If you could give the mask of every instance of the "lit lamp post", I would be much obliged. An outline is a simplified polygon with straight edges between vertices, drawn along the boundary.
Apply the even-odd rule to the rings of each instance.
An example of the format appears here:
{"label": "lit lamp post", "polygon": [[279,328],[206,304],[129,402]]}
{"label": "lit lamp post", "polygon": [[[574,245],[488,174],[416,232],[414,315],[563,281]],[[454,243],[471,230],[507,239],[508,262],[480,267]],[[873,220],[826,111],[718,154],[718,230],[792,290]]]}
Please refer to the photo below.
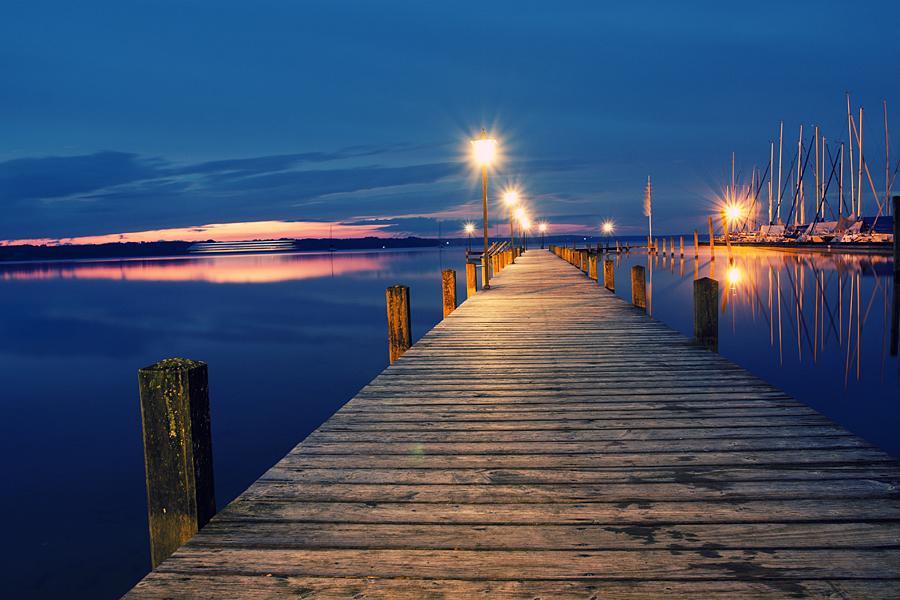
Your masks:
{"label": "lit lamp post", "polygon": [[541,249],[544,249],[544,243],[545,231],[546,233],[548,227],[547,223],[543,222],[541,222],[538,226],[539,231],[541,234]]}
{"label": "lit lamp post", "polygon": [[489,246],[488,231],[488,209],[487,200],[488,178],[488,168],[494,160],[496,153],[496,140],[488,137],[487,131],[483,127],[480,137],[471,141],[473,152],[473,157],[475,161],[482,169],[483,207],[483,227],[484,249],[482,257],[482,289],[490,289],[489,281],[490,277],[488,255]]}
{"label": "lit lamp post", "polygon": [[510,241],[511,247],[515,245],[514,227],[513,220],[515,207],[519,202],[519,193],[515,190],[509,190],[504,193],[504,201],[509,209],[510,219],[509,223],[510,231]]}
{"label": "lit lamp post", "polygon": [[522,232],[523,240],[523,246],[526,251],[527,249],[527,233],[531,227],[531,223],[527,216],[520,219],[520,224]]}
{"label": "lit lamp post", "polygon": [[467,253],[471,253],[471,245],[472,235],[475,229],[475,225],[472,223],[466,223],[464,229],[468,237],[467,249]]}
{"label": "lit lamp post", "polygon": [[514,217],[518,225],[519,230],[520,238],[522,237],[522,223],[527,217],[524,207],[520,206],[515,209],[514,213]]}
{"label": "lit lamp post", "polygon": [[602,233],[606,236],[606,243],[607,251],[609,251],[609,238],[616,228],[612,220],[607,220],[602,223],[601,228]]}

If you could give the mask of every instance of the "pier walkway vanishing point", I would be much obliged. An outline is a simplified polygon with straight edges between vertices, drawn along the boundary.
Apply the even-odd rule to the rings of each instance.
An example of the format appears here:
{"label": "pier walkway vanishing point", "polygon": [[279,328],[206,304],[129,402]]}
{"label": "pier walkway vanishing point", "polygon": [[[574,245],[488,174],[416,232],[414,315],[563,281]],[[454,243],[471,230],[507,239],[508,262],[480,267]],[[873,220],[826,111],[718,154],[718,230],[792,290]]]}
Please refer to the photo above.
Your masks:
{"label": "pier walkway vanishing point", "polygon": [[129,598],[387,597],[391,598],[480,597],[528,598],[657,597],[668,593],[691,597],[886,597],[900,594],[900,465],[886,454],[720,356],[692,345],[690,340],[636,309],[549,252],[532,249],[492,280],[492,289],[466,301],[211,521],[196,536],[130,591]]}

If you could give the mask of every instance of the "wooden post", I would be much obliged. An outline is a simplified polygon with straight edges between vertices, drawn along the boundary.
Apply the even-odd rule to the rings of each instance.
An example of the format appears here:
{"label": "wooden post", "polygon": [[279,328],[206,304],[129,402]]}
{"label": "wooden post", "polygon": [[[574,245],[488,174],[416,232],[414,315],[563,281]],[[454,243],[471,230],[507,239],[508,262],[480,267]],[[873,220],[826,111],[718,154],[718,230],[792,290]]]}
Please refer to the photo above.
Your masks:
{"label": "wooden post", "polygon": [[696,342],[712,351],[717,351],[718,345],[718,314],[717,310],[718,296],[718,281],[707,277],[696,279],[693,283],[694,325],[694,337]]}
{"label": "wooden post", "polygon": [[467,298],[470,298],[474,296],[477,290],[477,282],[476,265],[472,263],[466,262],[466,276]]}
{"label": "wooden post", "polygon": [[490,289],[489,283],[491,274],[490,273],[490,264],[488,255],[483,254],[481,259],[482,265],[482,290],[486,290]]}
{"label": "wooden post", "polygon": [[710,248],[711,260],[715,260],[715,246],[714,233],[713,220],[712,216],[708,216],[709,238],[709,244]]}
{"label": "wooden post", "polygon": [[699,235],[697,230],[695,228],[694,233],[694,252],[695,258],[699,257]]}
{"label": "wooden post", "polygon": [[646,291],[645,270],[643,266],[632,266],[631,274],[632,288],[632,302],[634,306],[646,311]]}
{"label": "wooden post", "polygon": [[609,259],[604,261],[604,287],[610,291],[614,292],[615,288],[614,281],[614,261]]}
{"label": "wooden post", "polygon": [[411,346],[410,310],[409,299],[409,287],[401,285],[395,285],[387,288],[386,295],[388,326],[389,360],[391,364],[401,357]]}
{"label": "wooden post", "polygon": [[675,254],[675,247],[674,238],[670,238],[669,242],[670,252],[670,256],[674,258]]}
{"label": "wooden post", "polygon": [[683,235],[679,237],[679,242],[680,258],[684,258],[684,237]]}
{"label": "wooden post", "polygon": [[151,565],[154,569],[203,527],[215,513],[215,506],[208,389],[208,372],[206,363],[180,358],[170,358],[138,370],[148,505]]}
{"label": "wooden post", "polygon": [[599,255],[591,255],[589,258],[589,278],[594,281],[598,281],[598,265]]}
{"label": "wooden post", "polygon": [[582,251],[581,260],[581,268],[584,273],[587,273],[589,270],[589,263],[590,251],[586,249]]}
{"label": "wooden post", "polygon": [[456,295],[456,271],[452,269],[446,269],[442,271],[442,287],[443,309],[443,317],[446,317],[455,310],[457,306]]}

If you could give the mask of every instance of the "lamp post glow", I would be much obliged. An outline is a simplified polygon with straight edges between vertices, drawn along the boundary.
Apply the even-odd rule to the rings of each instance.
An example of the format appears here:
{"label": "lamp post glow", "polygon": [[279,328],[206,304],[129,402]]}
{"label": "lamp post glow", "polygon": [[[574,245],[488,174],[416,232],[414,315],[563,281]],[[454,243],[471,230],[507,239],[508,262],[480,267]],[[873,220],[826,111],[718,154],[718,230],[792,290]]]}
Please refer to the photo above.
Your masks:
{"label": "lamp post glow", "polygon": [[513,247],[515,243],[514,231],[513,216],[514,207],[519,203],[519,192],[515,190],[509,190],[504,193],[504,201],[509,208],[510,214],[509,229],[510,227],[510,243]]}
{"label": "lamp post glow", "polygon": [[544,237],[548,227],[547,223],[543,222],[541,222],[538,226],[539,231],[541,234],[541,249],[544,249]]}
{"label": "lamp post glow", "polygon": [[487,258],[489,248],[488,231],[488,216],[487,197],[488,181],[487,177],[488,173],[488,168],[493,161],[496,154],[496,140],[489,138],[484,127],[479,138],[471,141],[473,152],[473,157],[475,161],[482,169],[483,207],[483,227],[484,249],[482,264],[482,277],[483,289],[490,289],[489,280],[490,276]]}
{"label": "lamp post glow", "polygon": [[520,226],[522,231],[523,237],[523,246],[526,251],[527,249],[527,233],[531,227],[531,223],[527,216],[524,216],[520,221]]}
{"label": "lamp post glow", "polygon": [[610,235],[614,232],[615,228],[614,222],[610,220],[607,220],[602,223],[601,228],[602,232],[606,237],[607,252],[609,249],[609,239]]}
{"label": "lamp post glow", "polygon": [[468,237],[467,253],[471,252],[471,245],[472,235],[475,229],[475,224],[471,223],[466,223],[464,229]]}

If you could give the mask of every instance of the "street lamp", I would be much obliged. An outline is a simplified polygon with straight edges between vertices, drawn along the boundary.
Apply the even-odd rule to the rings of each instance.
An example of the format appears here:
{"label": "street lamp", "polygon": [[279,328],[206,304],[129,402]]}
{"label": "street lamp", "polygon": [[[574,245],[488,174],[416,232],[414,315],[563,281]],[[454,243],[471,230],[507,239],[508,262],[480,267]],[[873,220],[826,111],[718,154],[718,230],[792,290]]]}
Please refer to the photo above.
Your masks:
{"label": "street lamp", "polygon": [[545,233],[547,230],[548,226],[546,222],[541,222],[538,226],[539,231],[541,234],[541,249],[544,249],[544,239]]}
{"label": "street lamp", "polygon": [[510,214],[510,219],[509,223],[510,231],[510,243],[513,247],[515,243],[513,224],[513,212],[515,207],[519,202],[519,191],[511,189],[504,193],[504,201],[509,208]]}
{"label": "street lamp", "polygon": [[482,289],[490,289],[489,281],[490,277],[488,263],[489,242],[488,237],[488,207],[487,202],[488,178],[488,168],[494,160],[496,155],[496,140],[488,137],[486,129],[482,128],[479,138],[471,140],[473,151],[473,158],[477,165],[481,167],[482,171],[483,205],[483,228],[484,250],[482,257]]}
{"label": "street lamp", "polygon": [[607,251],[609,251],[609,238],[615,229],[615,223],[611,220],[607,220],[602,223],[601,228],[602,233],[606,236],[607,240],[606,241]]}
{"label": "street lamp", "polygon": [[465,224],[464,229],[468,237],[467,250],[467,254],[471,252],[471,245],[472,235],[475,229],[474,223],[469,222]]}
{"label": "street lamp", "polygon": [[526,251],[527,249],[527,233],[531,227],[531,223],[527,216],[524,216],[520,221],[520,225],[522,230],[523,236],[523,246]]}

